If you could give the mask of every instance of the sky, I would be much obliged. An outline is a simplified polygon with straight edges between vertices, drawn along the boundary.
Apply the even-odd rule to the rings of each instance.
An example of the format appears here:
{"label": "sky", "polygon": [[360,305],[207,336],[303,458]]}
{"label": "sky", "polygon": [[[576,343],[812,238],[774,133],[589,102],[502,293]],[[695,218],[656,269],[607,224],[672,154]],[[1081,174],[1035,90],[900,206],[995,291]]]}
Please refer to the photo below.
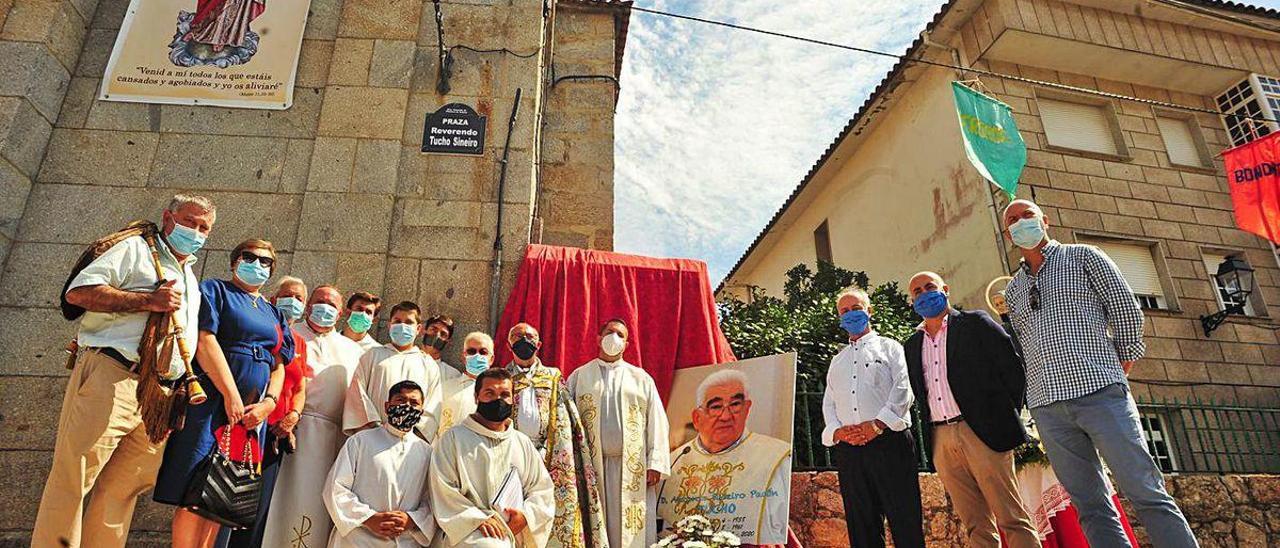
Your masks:
{"label": "sky", "polygon": [[[719,283],[892,66],[895,60],[634,11],[631,15],[615,123],[615,250],[658,257],[694,258],[708,262],[713,286]],[[943,0],[808,0],[784,2],[759,0],[635,0],[637,6],[717,20],[899,54],[903,53],[943,4]],[[1280,9],[1280,0],[1249,2]]]}

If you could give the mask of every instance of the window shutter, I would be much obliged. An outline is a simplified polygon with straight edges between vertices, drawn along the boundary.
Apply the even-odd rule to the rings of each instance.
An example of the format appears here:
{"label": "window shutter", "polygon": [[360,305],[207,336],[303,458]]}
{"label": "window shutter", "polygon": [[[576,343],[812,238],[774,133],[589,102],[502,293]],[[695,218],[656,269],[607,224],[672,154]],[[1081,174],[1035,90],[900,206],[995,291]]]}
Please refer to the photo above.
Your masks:
{"label": "window shutter", "polygon": [[1157,124],[1165,145],[1171,163],[1181,165],[1203,167],[1204,163],[1202,156],[1193,135],[1191,126],[1188,120],[1164,117],[1157,117]]}
{"label": "window shutter", "polygon": [[1226,260],[1226,257],[1222,255],[1207,253],[1203,253],[1203,259],[1208,277],[1216,284],[1216,280],[1215,276],[1218,271],[1219,266]]}
{"label": "window shutter", "polygon": [[1112,127],[1104,106],[1100,105],[1077,103],[1044,98],[1038,98],[1037,103],[1049,145],[1114,155],[1118,152]]}
{"label": "window shutter", "polygon": [[1134,293],[1140,295],[1163,296],[1163,289],[1158,271],[1154,262],[1151,248],[1141,245],[1106,242],[1101,242],[1096,245],[1105,252],[1117,265]]}
{"label": "window shutter", "polygon": [[814,232],[814,240],[816,255],[817,259],[828,263],[833,263],[833,256],[829,232],[828,224],[825,219]]}

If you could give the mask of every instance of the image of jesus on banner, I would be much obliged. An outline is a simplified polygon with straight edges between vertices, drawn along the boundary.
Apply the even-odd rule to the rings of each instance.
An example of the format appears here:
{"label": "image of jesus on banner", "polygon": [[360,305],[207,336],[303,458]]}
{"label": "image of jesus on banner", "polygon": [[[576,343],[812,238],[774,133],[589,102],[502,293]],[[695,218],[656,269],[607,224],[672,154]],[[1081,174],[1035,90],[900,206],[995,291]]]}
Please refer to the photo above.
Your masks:
{"label": "image of jesus on banner", "polygon": [[197,0],[195,13],[179,10],[176,33],[170,45],[170,59],[175,65],[184,67],[201,66],[212,66],[223,68],[247,63],[258,51],[259,35],[251,30],[250,24],[266,11],[266,0]]}

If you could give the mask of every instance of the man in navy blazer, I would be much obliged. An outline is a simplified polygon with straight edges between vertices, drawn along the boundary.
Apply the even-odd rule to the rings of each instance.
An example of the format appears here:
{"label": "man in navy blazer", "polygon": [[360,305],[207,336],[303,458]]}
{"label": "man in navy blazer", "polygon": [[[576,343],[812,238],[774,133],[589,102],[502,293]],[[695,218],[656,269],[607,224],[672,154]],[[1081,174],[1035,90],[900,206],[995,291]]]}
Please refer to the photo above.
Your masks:
{"label": "man in navy blazer", "polygon": [[903,346],[910,383],[918,405],[926,441],[924,450],[930,451],[937,472],[964,527],[967,547],[999,547],[999,530],[1004,532],[1007,544],[1015,548],[1033,548],[1041,546],[1037,534],[1019,497],[1015,477],[1013,449],[1028,440],[1020,415],[1024,397],[1025,372],[1009,335],[983,311],[957,311],[949,305],[949,288],[939,274],[923,271],[910,278],[909,289],[915,310],[925,319]]}

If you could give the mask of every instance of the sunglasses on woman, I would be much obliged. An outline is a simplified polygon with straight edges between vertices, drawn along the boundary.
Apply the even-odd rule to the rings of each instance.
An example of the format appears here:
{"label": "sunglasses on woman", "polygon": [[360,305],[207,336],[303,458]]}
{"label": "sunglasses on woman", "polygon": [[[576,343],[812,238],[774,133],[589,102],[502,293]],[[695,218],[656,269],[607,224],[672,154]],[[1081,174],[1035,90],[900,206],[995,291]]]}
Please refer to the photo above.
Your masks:
{"label": "sunglasses on woman", "polygon": [[261,256],[248,251],[242,251],[239,257],[242,262],[258,262],[263,267],[268,269],[272,267],[275,259],[267,256]]}

